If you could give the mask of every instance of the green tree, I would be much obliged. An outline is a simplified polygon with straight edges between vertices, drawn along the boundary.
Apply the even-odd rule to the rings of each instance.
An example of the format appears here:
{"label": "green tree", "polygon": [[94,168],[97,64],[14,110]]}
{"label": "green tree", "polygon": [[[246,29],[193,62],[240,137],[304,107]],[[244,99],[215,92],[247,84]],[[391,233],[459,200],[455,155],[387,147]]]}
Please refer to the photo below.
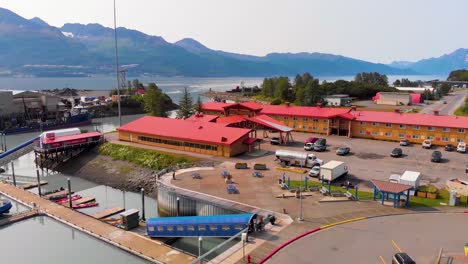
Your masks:
{"label": "green tree", "polygon": [[440,87],[440,92],[442,95],[446,95],[450,92],[451,88],[451,86],[449,84],[445,83],[443,83]]}
{"label": "green tree", "polygon": [[398,78],[393,84],[394,86],[399,87],[401,86],[401,82]]}
{"label": "green tree", "polygon": [[201,100],[201,98],[202,97],[198,96],[197,101],[195,105],[195,110],[200,113],[203,112],[202,106],[203,104]]}
{"label": "green tree", "polygon": [[164,100],[164,95],[160,89],[159,89],[155,83],[149,83],[143,101],[144,99],[144,108],[147,113],[152,116],[166,117],[165,105]]}
{"label": "green tree", "polygon": [[372,72],[366,73],[368,72],[361,72],[363,73],[358,73],[355,77],[355,82],[372,84],[377,85],[388,86],[388,79],[386,75],[382,75],[376,72]]}
{"label": "green tree", "polygon": [[181,99],[179,102],[179,108],[177,111],[177,117],[182,118],[187,118],[191,116],[194,113],[193,100],[190,94],[187,89],[188,88],[184,88],[184,91]]}

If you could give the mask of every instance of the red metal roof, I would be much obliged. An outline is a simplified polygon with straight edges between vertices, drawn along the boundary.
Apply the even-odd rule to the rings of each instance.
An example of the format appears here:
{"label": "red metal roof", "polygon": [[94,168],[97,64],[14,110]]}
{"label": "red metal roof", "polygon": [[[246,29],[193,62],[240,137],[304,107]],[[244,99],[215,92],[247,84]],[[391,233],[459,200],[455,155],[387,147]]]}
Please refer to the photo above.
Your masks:
{"label": "red metal roof", "polygon": [[224,111],[224,107],[232,105],[235,105],[235,103],[231,103],[215,102],[205,102],[204,104],[203,102],[202,108],[203,110],[214,111]]}
{"label": "red metal roof", "polygon": [[413,188],[413,186],[398,183],[394,183],[386,181],[376,180],[371,180],[371,183],[378,189],[383,192],[389,193],[396,194],[402,193]]}
{"label": "red metal roof", "polygon": [[257,123],[275,131],[288,132],[294,130],[283,123],[282,123],[266,115],[261,115],[253,117],[247,118],[249,121]]}
{"label": "red metal roof", "polygon": [[44,138],[42,141],[43,144],[49,144],[62,142],[76,140],[80,139],[84,139],[93,137],[102,136],[102,134],[98,132],[87,132],[89,133],[84,133],[73,135],[64,136],[52,138]]}
{"label": "red metal roof", "polygon": [[417,125],[424,126],[445,127],[450,128],[468,128],[468,117],[462,117],[441,115],[427,114],[410,114],[390,112],[364,111],[356,111],[351,113],[356,117],[355,121],[370,122],[392,123],[395,124]]}
{"label": "red metal roof", "polygon": [[258,102],[253,101],[249,101],[249,102],[240,103],[240,105],[255,111],[261,110],[263,107],[263,105],[256,103]]}
{"label": "red metal roof", "polygon": [[207,122],[211,122],[217,119],[219,117],[215,115],[196,114],[195,114],[186,119],[186,120],[193,121]]}
{"label": "red metal roof", "polygon": [[226,127],[222,125],[210,122],[197,122],[179,119],[175,119],[146,116],[129,123],[117,129],[119,131],[131,132],[133,133],[151,135],[195,142],[203,142],[216,144],[229,145],[233,143],[250,132],[250,129],[236,128]]}
{"label": "red metal roof", "polygon": [[298,106],[274,105],[263,105],[263,109],[259,112],[262,114],[272,115],[293,116],[310,117],[325,118],[329,118],[350,112],[351,108],[332,108],[320,107]]}
{"label": "red metal roof", "polygon": [[239,123],[246,120],[243,116],[237,115],[233,116],[223,117],[221,117],[216,120],[216,123],[228,125],[233,124]]}

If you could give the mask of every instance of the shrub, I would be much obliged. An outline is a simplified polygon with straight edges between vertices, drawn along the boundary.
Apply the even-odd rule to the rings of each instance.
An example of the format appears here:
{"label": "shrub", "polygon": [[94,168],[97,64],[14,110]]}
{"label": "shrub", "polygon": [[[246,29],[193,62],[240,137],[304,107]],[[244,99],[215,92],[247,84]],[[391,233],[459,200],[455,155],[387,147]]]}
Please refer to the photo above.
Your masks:
{"label": "shrub", "polygon": [[254,164],[254,169],[257,170],[267,170],[267,168],[266,164],[262,163],[258,163]]}
{"label": "shrub", "polygon": [[271,101],[271,105],[280,105],[282,103],[281,99],[277,98],[276,98]]}
{"label": "shrub", "polygon": [[427,192],[427,186],[423,185],[421,185],[420,187],[419,185],[418,191],[421,192]]}
{"label": "shrub", "polygon": [[429,185],[428,187],[427,185],[427,190],[425,190],[429,193],[437,193],[438,191],[438,190],[435,186],[431,185]]}
{"label": "shrub", "polygon": [[238,162],[240,163],[236,163],[235,166],[236,169],[247,169],[248,167],[247,163],[243,162]]}

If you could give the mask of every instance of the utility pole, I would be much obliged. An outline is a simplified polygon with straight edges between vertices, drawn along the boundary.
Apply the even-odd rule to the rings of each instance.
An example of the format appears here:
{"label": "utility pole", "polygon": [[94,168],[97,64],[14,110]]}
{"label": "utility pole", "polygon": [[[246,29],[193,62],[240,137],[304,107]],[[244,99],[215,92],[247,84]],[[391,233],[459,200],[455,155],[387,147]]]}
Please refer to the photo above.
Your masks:
{"label": "utility pole", "polygon": [[117,39],[117,32],[116,13],[116,0],[114,0],[114,30],[115,58],[115,63],[116,73],[117,83],[118,109],[119,127],[122,126],[121,111],[121,102],[120,87],[119,68],[118,52]]}

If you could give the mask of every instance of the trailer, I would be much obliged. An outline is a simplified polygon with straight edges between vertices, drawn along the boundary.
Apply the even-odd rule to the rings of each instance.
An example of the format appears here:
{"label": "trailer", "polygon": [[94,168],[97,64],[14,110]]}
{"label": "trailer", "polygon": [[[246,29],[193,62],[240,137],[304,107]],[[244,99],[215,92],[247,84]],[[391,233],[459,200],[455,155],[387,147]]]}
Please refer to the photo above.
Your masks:
{"label": "trailer", "polygon": [[324,180],[325,181],[333,181],[338,178],[344,175],[348,175],[348,168],[346,164],[346,163],[339,161],[332,160],[323,165],[320,170],[320,178]]}
{"label": "trailer", "polygon": [[284,150],[277,150],[275,153],[276,159],[280,161],[281,163],[285,165],[298,166],[311,168],[314,166],[323,164],[323,160],[318,159],[314,154],[310,153],[292,151]]}

